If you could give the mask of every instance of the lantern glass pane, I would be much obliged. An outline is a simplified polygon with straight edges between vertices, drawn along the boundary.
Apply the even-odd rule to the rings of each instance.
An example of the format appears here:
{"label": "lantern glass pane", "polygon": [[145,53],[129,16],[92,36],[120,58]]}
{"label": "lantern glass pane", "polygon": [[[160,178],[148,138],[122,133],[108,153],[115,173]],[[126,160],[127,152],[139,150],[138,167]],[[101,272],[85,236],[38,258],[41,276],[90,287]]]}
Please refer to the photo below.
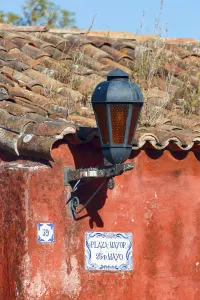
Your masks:
{"label": "lantern glass pane", "polygon": [[138,119],[141,108],[141,106],[139,105],[134,105],[133,108],[131,120],[129,134],[128,140],[128,144],[131,144],[132,142],[133,137],[135,132]]}
{"label": "lantern glass pane", "polygon": [[126,127],[127,117],[128,119],[129,105],[127,104],[110,104],[110,110],[112,129],[112,138],[113,144],[122,144],[124,143]]}
{"label": "lantern glass pane", "polygon": [[106,105],[104,104],[95,104],[95,110],[97,118],[98,125],[102,139],[103,144],[108,144],[109,142],[108,128],[107,124],[106,111]]}

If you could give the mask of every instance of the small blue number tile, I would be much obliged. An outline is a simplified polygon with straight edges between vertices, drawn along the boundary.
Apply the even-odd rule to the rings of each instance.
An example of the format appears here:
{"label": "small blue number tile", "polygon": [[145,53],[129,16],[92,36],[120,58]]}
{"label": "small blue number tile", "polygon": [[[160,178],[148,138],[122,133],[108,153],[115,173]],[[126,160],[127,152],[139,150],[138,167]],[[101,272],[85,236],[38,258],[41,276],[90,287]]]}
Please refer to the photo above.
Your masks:
{"label": "small blue number tile", "polygon": [[38,223],[37,228],[37,239],[38,243],[53,243],[55,239],[55,235],[54,228],[55,230],[54,223]]}

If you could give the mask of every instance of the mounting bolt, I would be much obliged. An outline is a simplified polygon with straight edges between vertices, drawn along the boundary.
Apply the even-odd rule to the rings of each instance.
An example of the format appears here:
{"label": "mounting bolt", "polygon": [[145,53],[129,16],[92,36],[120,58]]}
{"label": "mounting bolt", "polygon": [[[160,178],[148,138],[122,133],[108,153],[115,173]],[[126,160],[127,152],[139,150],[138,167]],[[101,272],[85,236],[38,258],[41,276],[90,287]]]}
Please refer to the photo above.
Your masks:
{"label": "mounting bolt", "polygon": [[108,182],[108,189],[110,189],[110,190],[114,189],[115,183],[113,178],[111,178]]}

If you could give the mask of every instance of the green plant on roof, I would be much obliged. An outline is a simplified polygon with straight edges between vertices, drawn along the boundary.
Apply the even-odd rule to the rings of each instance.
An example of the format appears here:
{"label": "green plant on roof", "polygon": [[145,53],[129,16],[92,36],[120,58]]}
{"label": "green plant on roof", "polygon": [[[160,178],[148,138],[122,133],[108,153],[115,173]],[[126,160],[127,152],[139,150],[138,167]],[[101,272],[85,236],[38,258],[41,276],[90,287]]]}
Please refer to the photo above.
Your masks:
{"label": "green plant on roof", "polygon": [[70,26],[74,26],[75,22],[75,14],[66,10],[62,9],[57,5],[53,2],[48,0],[27,0],[23,6],[22,4],[22,16],[11,12],[6,12],[0,11],[0,23],[10,23],[14,25],[26,25],[30,26],[39,25],[47,25],[50,27],[60,27],[62,28]]}

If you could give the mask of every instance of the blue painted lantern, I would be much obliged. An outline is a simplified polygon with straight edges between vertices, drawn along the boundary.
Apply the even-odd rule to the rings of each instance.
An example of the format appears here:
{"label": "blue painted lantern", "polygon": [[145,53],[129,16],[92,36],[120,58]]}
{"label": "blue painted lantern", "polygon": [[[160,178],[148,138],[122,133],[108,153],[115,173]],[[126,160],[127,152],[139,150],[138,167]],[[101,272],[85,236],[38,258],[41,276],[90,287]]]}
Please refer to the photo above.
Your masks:
{"label": "blue painted lantern", "polygon": [[143,96],[141,90],[138,85],[129,80],[129,74],[119,69],[117,69],[107,74],[107,81],[104,81],[97,85],[92,95],[92,104],[96,119],[96,120],[100,135],[101,145],[104,157],[112,164],[119,164],[124,162],[130,155],[132,147],[132,143],[143,103]]}

